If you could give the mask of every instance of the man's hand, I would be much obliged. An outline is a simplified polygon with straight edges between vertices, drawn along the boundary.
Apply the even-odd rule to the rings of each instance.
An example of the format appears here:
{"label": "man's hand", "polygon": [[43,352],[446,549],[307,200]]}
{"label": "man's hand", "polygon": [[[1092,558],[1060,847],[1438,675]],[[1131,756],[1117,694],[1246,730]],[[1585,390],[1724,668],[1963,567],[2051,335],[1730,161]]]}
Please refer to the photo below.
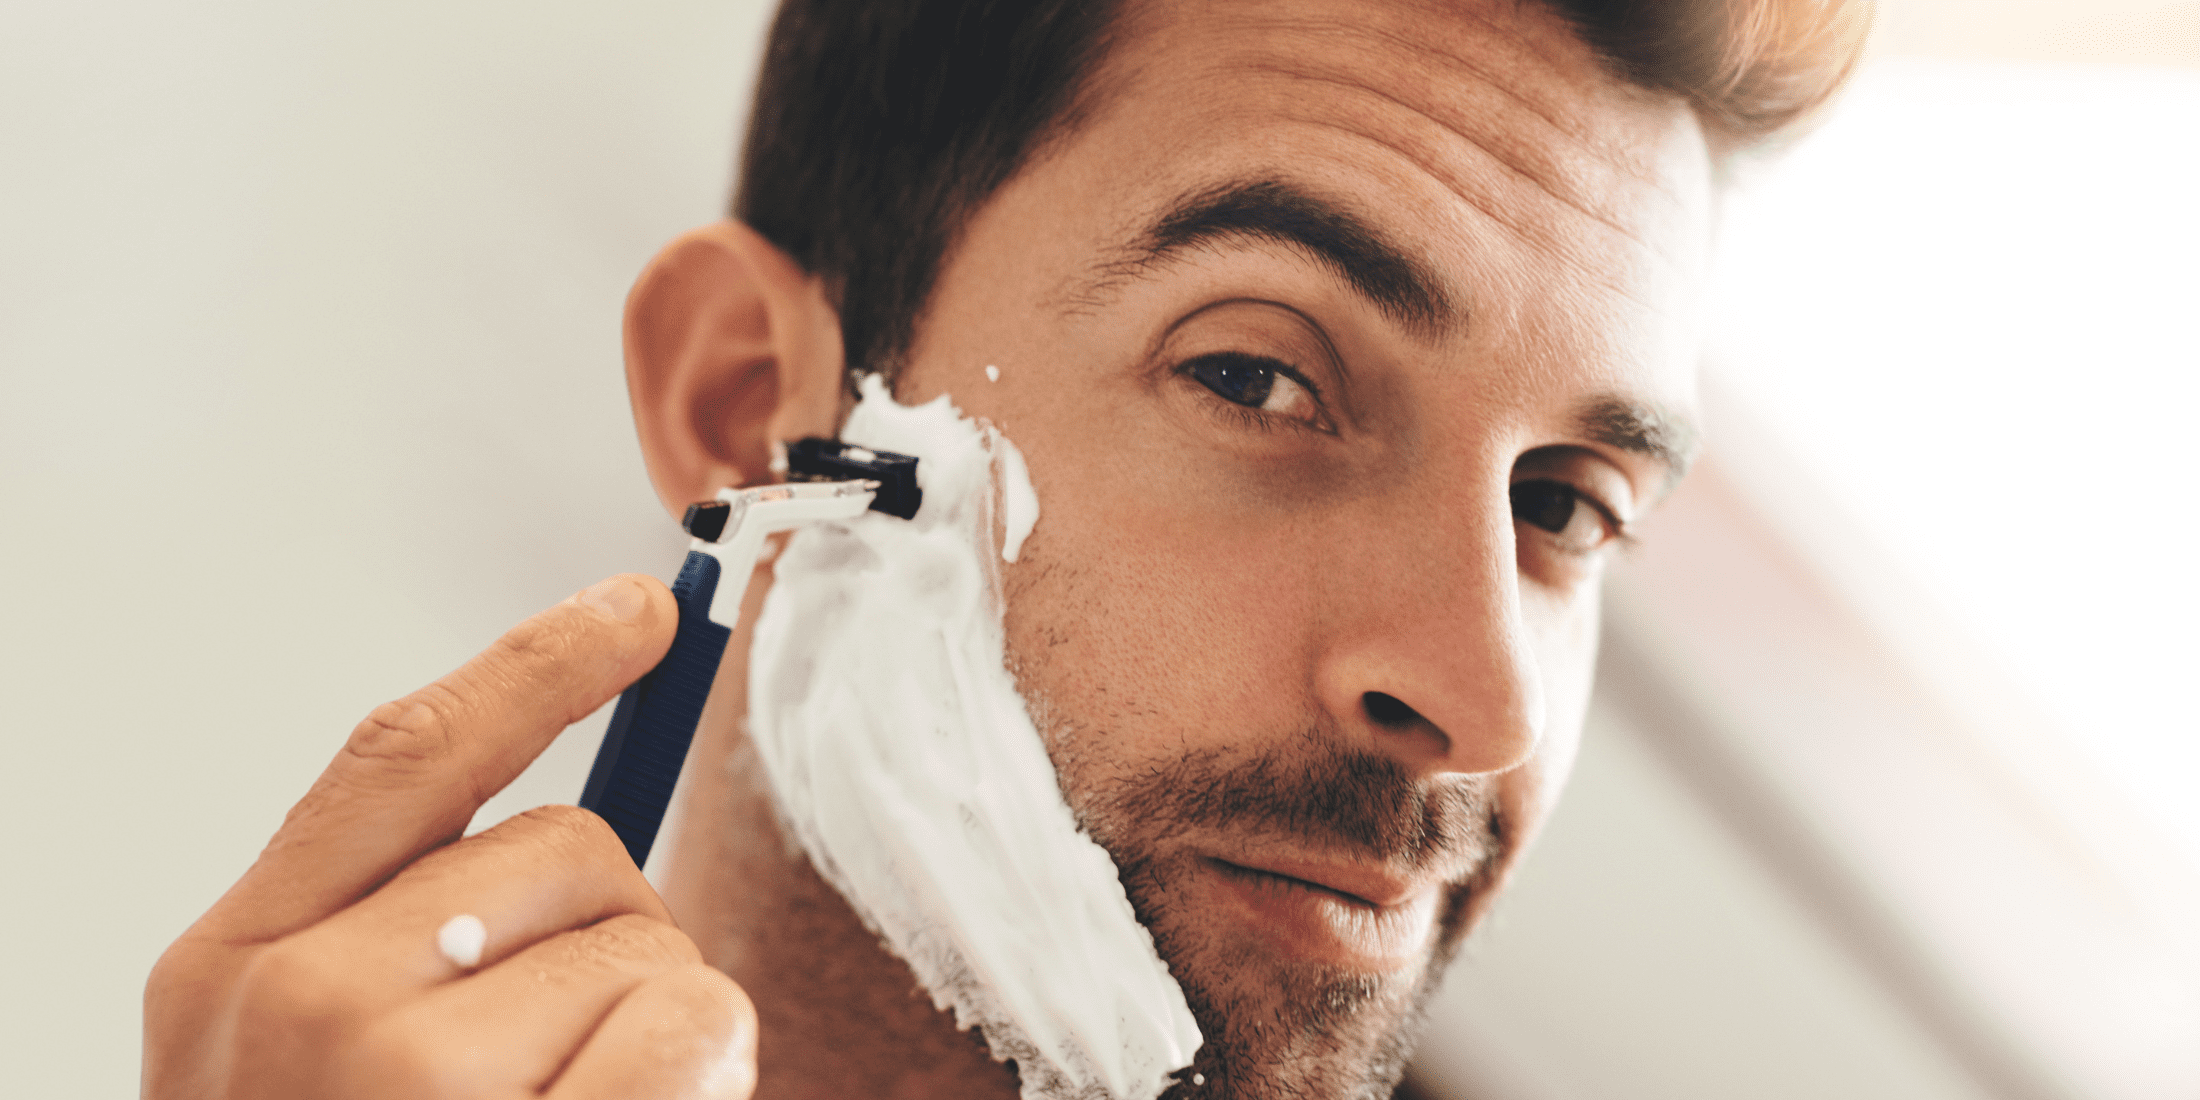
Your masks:
{"label": "man's hand", "polygon": [[[652,666],[670,646],[678,614],[668,591],[653,579],[629,575],[610,579],[522,624],[450,676],[370,714],[282,825],[256,863],[156,964],[147,988],[144,1095],[155,1100],[338,1097],[748,1097],[754,1080],[755,1016],[745,994],[725,975],[704,964],[608,827],[591,813],[562,805],[529,811],[472,838],[457,839],[479,805],[513,779],[565,726],[598,708]],[[437,932],[458,914],[478,916],[488,932],[478,967],[463,969],[442,955]]]}

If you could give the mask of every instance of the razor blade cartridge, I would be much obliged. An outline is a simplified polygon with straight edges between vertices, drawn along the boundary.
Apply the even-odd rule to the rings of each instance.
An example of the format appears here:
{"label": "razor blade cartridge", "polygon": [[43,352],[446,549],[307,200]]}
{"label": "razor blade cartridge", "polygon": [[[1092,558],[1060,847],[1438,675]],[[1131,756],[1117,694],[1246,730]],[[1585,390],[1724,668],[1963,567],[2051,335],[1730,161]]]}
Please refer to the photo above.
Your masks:
{"label": "razor blade cartridge", "polygon": [[916,478],[917,457],[874,450],[836,440],[814,437],[795,441],[787,446],[787,477],[794,481],[873,481],[879,484],[869,509],[906,519],[914,518],[923,497]]}

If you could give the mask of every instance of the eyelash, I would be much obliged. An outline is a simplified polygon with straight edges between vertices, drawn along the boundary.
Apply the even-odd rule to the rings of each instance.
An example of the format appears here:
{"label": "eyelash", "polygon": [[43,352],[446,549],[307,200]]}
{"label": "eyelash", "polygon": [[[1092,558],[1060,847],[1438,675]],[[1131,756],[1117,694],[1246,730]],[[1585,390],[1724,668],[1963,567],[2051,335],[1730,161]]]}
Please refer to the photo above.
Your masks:
{"label": "eyelash", "polygon": [[1573,496],[1577,503],[1589,506],[1600,516],[1610,536],[1603,544],[1586,551],[1565,551],[1576,556],[1589,557],[1611,552],[1632,552],[1639,542],[1628,523],[1620,518],[1614,509],[1593,492],[1564,479],[1547,477],[1525,479],[1515,485],[1545,482],[1565,486]]}
{"label": "eyelash", "polygon": [[[1267,370],[1304,388],[1318,411],[1325,411],[1321,390],[1310,379],[1280,360],[1241,352],[1214,352],[1190,357],[1177,363],[1172,372],[1197,389],[1209,413],[1238,427],[1270,433],[1280,427],[1334,434],[1324,427],[1295,417],[1280,416],[1227,399],[1192,374],[1194,366],[1225,356]],[[1577,556],[1590,557],[1611,551],[1630,552],[1640,543],[1629,525],[1601,498],[1589,490],[1559,478],[1533,478],[1528,481],[1546,481],[1565,486],[1577,502],[1593,508],[1610,534],[1606,541],[1589,551],[1569,551]]]}
{"label": "eyelash", "polygon": [[1303,387],[1319,413],[1327,413],[1321,389],[1296,369],[1278,359],[1242,352],[1210,352],[1181,360],[1173,369],[1174,373],[1199,391],[1210,414],[1231,422],[1234,426],[1271,433],[1279,428],[1310,431],[1326,435],[1335,433],[1326,426],[1297,418],[1276,415],[1229,400],[1193,375],[1192,368],[1203,362],[1222,357],[1234,358],[1270,371]]}
{"label": "eyelash", "polygon": [[1609,550],[1630,551],[1640,542],[1627,522],[1623,520],[1599,497],[1576,486],[1575,491],[1578,499],[1595,509],[1602,517],[1612,534],[1607,544],[1599,547],[1593,553]]}

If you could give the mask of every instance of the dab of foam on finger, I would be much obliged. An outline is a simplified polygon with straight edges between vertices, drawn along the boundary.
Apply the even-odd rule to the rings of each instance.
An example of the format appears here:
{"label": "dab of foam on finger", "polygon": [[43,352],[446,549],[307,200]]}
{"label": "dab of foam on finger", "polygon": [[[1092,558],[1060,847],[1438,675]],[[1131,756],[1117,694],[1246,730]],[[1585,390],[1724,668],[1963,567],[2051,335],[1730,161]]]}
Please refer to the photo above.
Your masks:
{"label": "dab of foam on finger", "polygon": [[814,864],[962,1027],[981,1027],[995,1058],[1016,1060],[1025,1100],[1108,1097],[1153,1100],[1191,1060],[1202,1039],[1178,987],[1128,903],[1110,856],[1077,828],[1031,717],[1006,668],[999,561],[1014,562],[1040,515],[1019,450],[992,425],[962,417],[945,396],[918,407],[899,406],[872,375],[842,435],[851,442],[917,456],[924,503],[913,521],[869,513],[849,523],[815,524],[792,535],[780,557],[752,645],[749,725],[787,828]]}
{"label": "dab of foam on finger", "polygon": [[447,960],[460,969],[471,969],[479,965],[486,943],[486,931],[484,923],[475,915],[463,914],[451,918],[438,930],[437,943],[439,951]]}

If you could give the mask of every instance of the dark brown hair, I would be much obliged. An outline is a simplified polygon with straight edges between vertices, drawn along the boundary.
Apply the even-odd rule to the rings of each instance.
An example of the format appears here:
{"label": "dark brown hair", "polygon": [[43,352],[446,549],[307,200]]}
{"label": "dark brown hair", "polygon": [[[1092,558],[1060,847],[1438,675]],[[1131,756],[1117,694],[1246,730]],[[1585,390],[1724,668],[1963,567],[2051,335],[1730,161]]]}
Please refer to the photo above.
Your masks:
{"label": "dark brown hair", "polygon": [[[970,215],[1050,139],[1074,128],[1087,79],[1106,52],[1119,0],[783,0],[767,40],[732,213],[822,279],[841,316],[845,352],[852,371],[897,372],[944,257]],[[1626,80],[1690,100],[1722,155],[1788,133],[1832,96],[1857,63],[1872,0],[1539,0],[1560,11]]]}
{"label": "dark brown hair", "polygon": [[1690,102],[1719,153],[1724,154],[1791,135],[1838,91],[1859,61],[1874,7],[1872,0],[1542,0],[1569,19],[1581,35],[1624,78],[1643,87],[1680,96]]}

